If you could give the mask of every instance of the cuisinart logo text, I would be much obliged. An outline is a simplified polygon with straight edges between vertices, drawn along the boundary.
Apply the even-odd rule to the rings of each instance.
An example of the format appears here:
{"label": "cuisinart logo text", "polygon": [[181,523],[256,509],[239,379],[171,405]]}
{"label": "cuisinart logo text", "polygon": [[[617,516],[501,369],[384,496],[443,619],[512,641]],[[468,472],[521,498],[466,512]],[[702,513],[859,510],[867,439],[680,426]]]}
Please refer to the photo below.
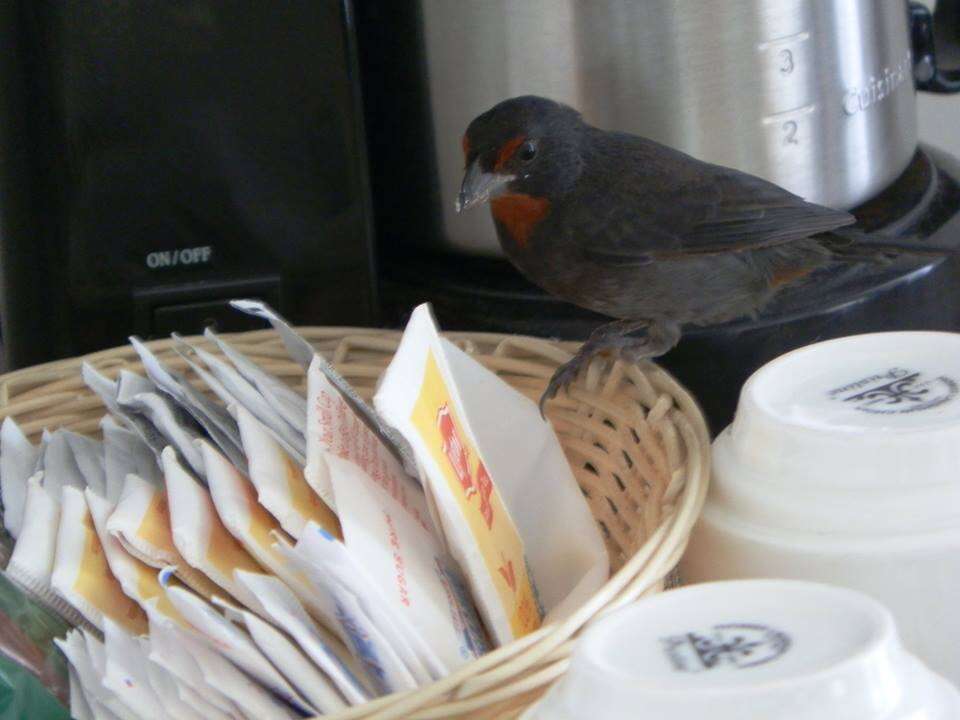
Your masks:
{"label": "cuisinart logo text", "polygon": [[209,264],[213,256],[213,248],[208,245],[190,248],[154,251],[146,255],[146,264],[149,269],[158,269]]}
{"label": "cuisinart logo text", "polygon": [[958,382],[947,376],[928,376],[921,372],[903,368],[895,367],[883,372],[874,374],[829,391],[827,395],[830,399],[846,403],[863,412],[875,414],[900,414],[918,412],[948,403],[958,396]]}
{"label": "cuisinart logo text", "polygon": [[780,657],[790,648],[791,640],[786,633],[763,625],[746,623],[718,624],[706,631],[688,633],[661,638],[660,642],[666,655],[675,669],[682,672],[702,672],[724,667],[739,669],[752,667],[770,662]]}

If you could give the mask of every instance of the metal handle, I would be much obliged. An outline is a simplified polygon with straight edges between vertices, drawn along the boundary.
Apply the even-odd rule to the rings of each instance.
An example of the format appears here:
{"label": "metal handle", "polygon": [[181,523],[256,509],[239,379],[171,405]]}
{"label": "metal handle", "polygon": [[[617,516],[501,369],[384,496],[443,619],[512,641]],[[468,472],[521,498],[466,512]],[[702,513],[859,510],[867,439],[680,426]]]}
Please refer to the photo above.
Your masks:
{"label": "metal handle", "polygon": [[926,6],[918,2],[910,2],[909,6],[914,77],[916,86],[918,90],[940,93],[960,93],[960,69],[942,69],[938,67],[934,41],[933,16]]}

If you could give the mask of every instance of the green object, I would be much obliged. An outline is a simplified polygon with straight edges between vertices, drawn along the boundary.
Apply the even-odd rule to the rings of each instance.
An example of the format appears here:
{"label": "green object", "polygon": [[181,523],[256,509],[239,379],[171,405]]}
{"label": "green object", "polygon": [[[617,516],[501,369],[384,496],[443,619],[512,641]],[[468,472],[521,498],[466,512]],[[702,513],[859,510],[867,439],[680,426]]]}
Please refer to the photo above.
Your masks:
{"label": "green object", "polygon": [[69,712],[40,681],[36,676],[22,666],[0,654],[0,720],[69,720]]}
{"label": "green object", "polygon": [[0,572],[0,720],[63,718],[70,718],[65,706],[69,701],[69,683],[66,660],[52,640],[65,636],[70,627],[59,615],[43,607],[24,592],[4,574]]}

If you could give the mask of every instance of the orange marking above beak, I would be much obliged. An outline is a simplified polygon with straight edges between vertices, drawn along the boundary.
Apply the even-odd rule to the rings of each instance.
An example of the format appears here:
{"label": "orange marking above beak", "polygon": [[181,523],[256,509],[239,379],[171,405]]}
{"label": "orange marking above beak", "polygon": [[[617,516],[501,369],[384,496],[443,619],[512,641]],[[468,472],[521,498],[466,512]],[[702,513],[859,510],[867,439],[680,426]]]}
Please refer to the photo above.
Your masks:
{"label": "orange marking above beak", "polygon": [[465,133],[462,137],[461,142],[464,157],[465,161],[469,156],[470,150],[470,141],[467,135]]}
{"label": "orange marking above beak", "polygon": [[505,164],[509,161],[517,149],[527,138],[523,135],[519,135],[507,141],[499,150],[494,167],[495,171],[501,170]]}

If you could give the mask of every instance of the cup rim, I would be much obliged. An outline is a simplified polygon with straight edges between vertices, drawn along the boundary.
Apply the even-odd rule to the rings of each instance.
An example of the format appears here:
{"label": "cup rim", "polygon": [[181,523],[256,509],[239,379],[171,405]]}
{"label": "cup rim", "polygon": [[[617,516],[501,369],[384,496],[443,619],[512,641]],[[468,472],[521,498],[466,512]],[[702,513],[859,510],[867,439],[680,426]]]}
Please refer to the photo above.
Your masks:
{"label": "cup rim", "polygon": [[[903,652],[893,615],[885,606],[861,592],[826,583],[784,578],[756,578],[754,579],[720,580],[698,583],[667,591],[626,608],[626,613],[639,613],[647,610],[651,604],[670,604],[677,593],[697,592],[704,588],[726,585],[733,585],[759,587],[788,586],[845,596],[871,615],[877,631],[853,655],[845,657],[827,666],[754,685],[718,685],[700,688],[686,686],[666,687],[637,682],[637,677],[626,674],[622,667],[608,662],[602,657],[577,671],[586,671],[592,680],[601,679],[601,686],[609,684],[611,679],[619,683],[626,682],[640,689],[642,694],[665,699],[678,696],[695,694],[707,697],[747,696],[789,690],[834,676],[882,650],[883,645],[892,642],[899,651]],[[603,622],[598,623],[586,631],[580,642],[585,647],[590,634],[598,634]]]}
{"label": "cup rim", "polygon": [[[823,435],[838,434],[882,437],[925,434],[958,428],[958,421],[954,419],[944,419],[921,426],[899,427],[890,425],[871,428],[865,434],[864,427],[837,425],[826,428],[818,428],[775,412],[772,408],[759,400],[760,393],[752,392],[756,385],[763,381],[766,375],[774,372],[799,355],[828,347],[860,341],[867,338],[875,338],[894,335],[931,338],[948,337],[960,342],[960,333],[947,331],[925,330],[905,330],[861,333],[815,342],[787,352],[767,362],[750,375],[741,389],[736,415],[742,415],[744,403],[750,403],[756,415],[771,419],[772,423],[788,428],[792,431],[812,435]],[[733,426],[738,422],[735,415]]]}

